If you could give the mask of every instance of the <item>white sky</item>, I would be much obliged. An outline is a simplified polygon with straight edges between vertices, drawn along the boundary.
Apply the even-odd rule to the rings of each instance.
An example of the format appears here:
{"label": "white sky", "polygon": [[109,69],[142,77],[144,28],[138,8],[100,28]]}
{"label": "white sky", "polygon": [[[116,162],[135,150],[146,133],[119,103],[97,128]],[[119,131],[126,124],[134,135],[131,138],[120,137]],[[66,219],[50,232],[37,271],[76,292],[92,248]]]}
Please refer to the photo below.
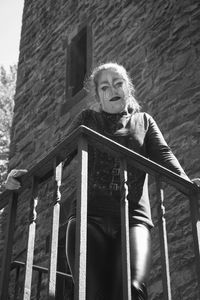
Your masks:
{"label": "white sky", "polygon": [[24,4],[24,0],[0,0],[0,65],[3,65],[7,70],[11,64],[17,64],[18,60],[19,52],[19,46],[21,30],[22,18],[23,8]]}

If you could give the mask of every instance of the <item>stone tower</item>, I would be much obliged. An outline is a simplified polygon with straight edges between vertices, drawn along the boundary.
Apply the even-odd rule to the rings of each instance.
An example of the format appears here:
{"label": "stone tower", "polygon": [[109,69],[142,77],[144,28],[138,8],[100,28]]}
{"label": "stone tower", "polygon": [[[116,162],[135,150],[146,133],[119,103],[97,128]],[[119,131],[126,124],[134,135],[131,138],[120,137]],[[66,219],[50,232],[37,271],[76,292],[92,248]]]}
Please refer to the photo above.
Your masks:
{"label": "stone tower", "polygon": [[[198,177],[200,173],[199,149],[200,133],[200,41],[199,37],[200,21],[200,3],[196,0],[168,1],[154,0],[111,0],[107,1],[93,0],[46,0],[25,0],[21,38],[14,115],[12,129],[10,152],[10,168],[31,168],[56,146],[66,135],[68,126],[79,111],[94,103],[83,88],[83,81],[98,62],[116,61],[122,64],[128,69],[136,89],[136,95],[143,109],[154,117],[170,146],[190,178]],[[173,299],[198,299],[196,285],[195,266],[191,230],[188,199],[169,188],[166,200],[166,212]],[[52,184],[50,179],[41,183],[40,194],[42,200],[37,207],[37,225],[34,263],[44,267],[48,265],[48,254],[51,216],[50,212],[51,208],[50,201],[52,193]],[[153,248],[152,270],[148,285],[150,300],[163,299],[162,290],[160,261],[155,194],[152,183],[151,194],[152,210],[155,226],[152,232],[153,240]],[[26,226],[28,222],[28,206],[25,192],[19,200],[13,254],[13,259],[24,261],[26,253]],[[64,185],[60,225],[60,271],[65,260],[63,248],[68,200],[74,191],[74,165],[64,172],[69,186]],[[44,300],[46,279],[43,280]]]}

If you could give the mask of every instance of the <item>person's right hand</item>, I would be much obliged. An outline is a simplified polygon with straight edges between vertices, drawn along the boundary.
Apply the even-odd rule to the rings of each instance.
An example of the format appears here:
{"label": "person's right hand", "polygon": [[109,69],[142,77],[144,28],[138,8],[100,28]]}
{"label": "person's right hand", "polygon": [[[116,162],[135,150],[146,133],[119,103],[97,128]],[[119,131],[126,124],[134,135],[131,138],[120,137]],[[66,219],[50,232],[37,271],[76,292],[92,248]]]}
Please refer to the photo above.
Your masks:
{"label": "person's right hand", "polygon": [[24,169],[14,169],[9,172],[11,173],[9,173],[7,178],[5,184],[6,189],[11,190],[18,190],[21,186],[21,184],[19,180],[21,176],[27,173],[28,171]]}

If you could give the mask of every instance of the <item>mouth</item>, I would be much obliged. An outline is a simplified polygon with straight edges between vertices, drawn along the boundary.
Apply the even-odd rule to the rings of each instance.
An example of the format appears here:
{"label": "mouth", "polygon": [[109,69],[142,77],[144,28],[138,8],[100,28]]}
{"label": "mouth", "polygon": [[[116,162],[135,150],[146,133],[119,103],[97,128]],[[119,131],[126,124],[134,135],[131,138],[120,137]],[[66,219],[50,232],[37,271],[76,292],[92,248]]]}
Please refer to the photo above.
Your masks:
{"label": "mouth", "polygon": [[118,96],[116,96],[112,98],[108,101],[110,101],[112,102],[120,100],[121,98]]}

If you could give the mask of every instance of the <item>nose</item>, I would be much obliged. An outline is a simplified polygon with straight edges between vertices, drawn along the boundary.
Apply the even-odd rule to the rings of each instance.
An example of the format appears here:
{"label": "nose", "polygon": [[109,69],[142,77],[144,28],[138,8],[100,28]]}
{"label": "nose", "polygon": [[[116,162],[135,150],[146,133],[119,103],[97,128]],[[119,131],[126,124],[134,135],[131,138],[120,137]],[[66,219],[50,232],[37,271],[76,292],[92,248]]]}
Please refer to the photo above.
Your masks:
{"label": "nose", "polygon": [[108,100],[112,98],[117,95],[116,87],[112,85],[111,84],[108,90],[107,88],[105,95]]}
{"label": "nose", "polygon": [[117,89],[113,84],[111,87],[112,96],[116,94]]}
{"label": "nose", "polygon": [[115,96],[116,95],[115,86],[114,88],[111,84],[108,90],[107,88],[105,95],[107,99],[109,99]]}

